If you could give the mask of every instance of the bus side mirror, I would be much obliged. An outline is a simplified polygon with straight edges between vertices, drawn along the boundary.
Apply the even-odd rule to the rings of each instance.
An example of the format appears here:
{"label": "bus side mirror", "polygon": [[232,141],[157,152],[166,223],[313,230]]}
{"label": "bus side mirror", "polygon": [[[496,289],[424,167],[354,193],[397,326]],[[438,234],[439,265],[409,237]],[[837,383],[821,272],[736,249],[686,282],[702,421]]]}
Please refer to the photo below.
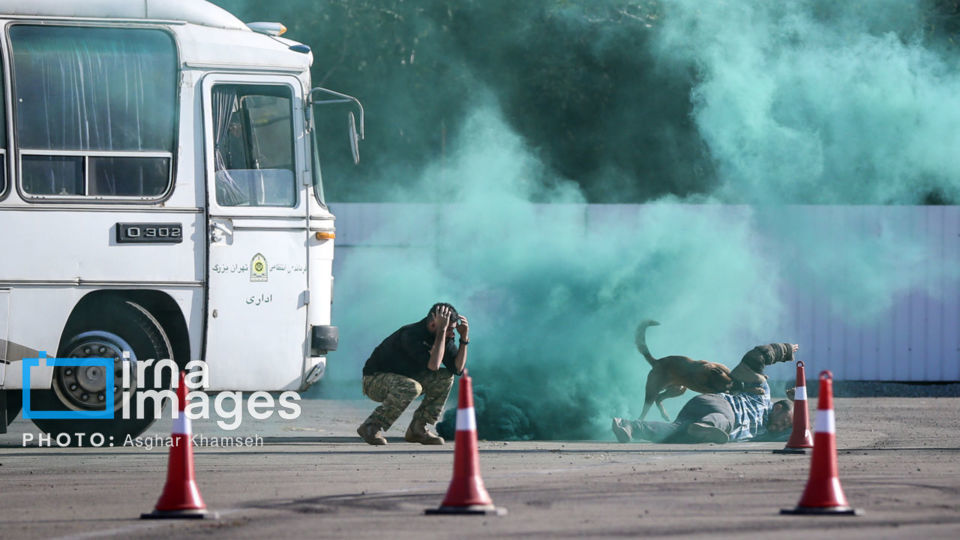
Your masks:
{"label": "bus side mirror", "polygon": [[348,113],[348,126],[350,142],[350,146],[354,163],[355,165],[359,164],[360,159],[359,152],[359,142],[360,136],[357,131],[356,120],[353,110]]}
{"label": "bus side mirror", "polygon": [[348,135],[351,152],[355,164],[359,164],[359,141],[364,139],[364,108],[357,98],[317,86],[310,91],[310,108],[313,112],[310,119],[312,129],[316,129],[314,116],[317,111],[317,106],[323,105],[346,104],[355,105],[359,115],[359,130],[354,110],[348,111]]}

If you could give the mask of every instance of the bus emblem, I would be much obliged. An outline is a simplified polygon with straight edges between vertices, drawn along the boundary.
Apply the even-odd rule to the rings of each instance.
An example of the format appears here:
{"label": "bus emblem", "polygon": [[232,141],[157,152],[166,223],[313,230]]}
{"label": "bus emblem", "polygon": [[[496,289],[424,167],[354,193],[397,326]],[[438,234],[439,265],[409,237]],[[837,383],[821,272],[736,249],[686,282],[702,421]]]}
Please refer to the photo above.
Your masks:
{"label": "bus emblem", "polygon": [[262,254],[258,253],[251,259],[250,270],[250,282],[266,282],[268,279],[268,271],[267,262],[265,258]]}

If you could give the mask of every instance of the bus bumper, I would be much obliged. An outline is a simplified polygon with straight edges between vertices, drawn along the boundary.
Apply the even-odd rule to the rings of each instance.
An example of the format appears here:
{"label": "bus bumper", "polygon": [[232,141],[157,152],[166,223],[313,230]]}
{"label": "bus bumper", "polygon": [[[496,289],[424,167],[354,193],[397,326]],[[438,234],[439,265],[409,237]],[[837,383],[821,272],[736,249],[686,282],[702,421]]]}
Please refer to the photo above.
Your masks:
{"label": "bus bumper", "polygon": [[326,325],[316,325],[311,327],[311,356],[314,357],[324,356],[328,353],[337,349],[339,338],[339,334],[338,327]]}

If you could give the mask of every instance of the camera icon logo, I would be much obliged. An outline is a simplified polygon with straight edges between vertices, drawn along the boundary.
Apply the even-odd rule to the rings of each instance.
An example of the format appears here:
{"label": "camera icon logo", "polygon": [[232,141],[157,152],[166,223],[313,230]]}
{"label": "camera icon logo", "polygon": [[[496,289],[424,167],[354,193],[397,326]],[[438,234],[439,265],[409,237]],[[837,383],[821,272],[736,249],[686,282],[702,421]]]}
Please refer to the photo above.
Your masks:
{"label": "camera icon logo", "polygon": [[[107,358],[48,358],[45,351],[40,351],[37,358],[24,358],[22,364],[23,395],[22,400],[22,414],[24,419],[50,419],[57,420],[64,419],[87,420],[113,419],[115,411],[114,376],[114,360]],[[32,367],[39,367],[42,359],[47,367],[74,367],[78,368],[91,367],[103,367],[106,382],[104,390],[105,396],[104,402],[105,406],[104,410],[82,411],[75,410],[55,411],[38,411],[31,408],[30,375]]]}

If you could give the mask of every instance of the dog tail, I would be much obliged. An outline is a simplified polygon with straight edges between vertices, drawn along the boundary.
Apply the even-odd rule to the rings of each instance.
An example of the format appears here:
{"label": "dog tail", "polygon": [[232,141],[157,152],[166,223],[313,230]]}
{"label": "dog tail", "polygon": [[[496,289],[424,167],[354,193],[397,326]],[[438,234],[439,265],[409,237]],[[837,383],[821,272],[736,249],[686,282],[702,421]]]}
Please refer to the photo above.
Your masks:
{"label": "dog tail", "polygon": [[647,319],[643,321],[638,325],[635,336],[635,341],[639,351],[651,365],[655,365],[657,360],[650,352],[645,342],[645,332],[648,327],[660,325],[660,323],[656,321]]}

